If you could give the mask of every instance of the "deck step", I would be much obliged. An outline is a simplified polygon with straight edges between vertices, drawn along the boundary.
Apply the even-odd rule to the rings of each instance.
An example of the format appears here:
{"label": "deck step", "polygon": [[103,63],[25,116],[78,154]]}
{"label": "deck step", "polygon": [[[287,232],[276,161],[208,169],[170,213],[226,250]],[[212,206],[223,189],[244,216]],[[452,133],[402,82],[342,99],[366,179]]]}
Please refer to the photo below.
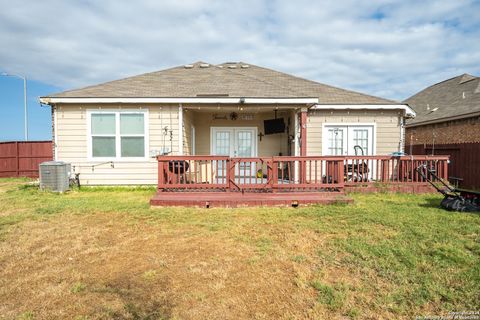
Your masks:
{"label": "deck step", "polygon": [[151,206],[169,206],[202,207],[208,208],[217,207],[241,207],[264,206],[299,206],[317,204],[350,203],[354,200],[346,196],[344,192],[296,192],[286,193],[240,193],[218,192],[184,192],[180,193],[168,192],[158,192],[150,201]]}

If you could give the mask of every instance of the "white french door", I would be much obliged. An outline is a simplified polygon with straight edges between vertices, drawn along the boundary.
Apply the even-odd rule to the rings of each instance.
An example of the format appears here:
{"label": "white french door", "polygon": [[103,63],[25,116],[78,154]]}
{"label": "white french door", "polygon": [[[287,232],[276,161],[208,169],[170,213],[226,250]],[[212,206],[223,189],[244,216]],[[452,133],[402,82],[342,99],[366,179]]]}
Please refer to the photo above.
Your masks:
{"label": "white french door", "polygon": [[[374,125],[325,125],[323,132],[323,155],[356,155],[360,156],[365,155],[373,155],[374,151]],[[376,179],[374,174],[376,167],[375,161],[370,159],[364,160],[350,160],[345,161],[345,174],[347,181],[366,181]]]}
{"label": "white french door", "polygon": [[324,126],[323,149],[323,155],[356,155],[362,155],[362,149],[363,151],[363,155],[373,155],[374,138],[373,135],[373,126],[369,125],[354,126],[346,125],[341,125],[337,126],[333,125]]}
{"label": "white french door", "polygon": [[[257,128],[248,128],[236,127],[234,128],[212,127],[211,132],[211,155],[220,155],[232,157],[257,157],[257,147],[256,142],[257,132]],[[255,174],[255,168],[248,162],[244,163],[239,163],[236,170],[236,175],[245,176],[251,172]],[[216,175],[225,176],[225,168],[220,166]]]}

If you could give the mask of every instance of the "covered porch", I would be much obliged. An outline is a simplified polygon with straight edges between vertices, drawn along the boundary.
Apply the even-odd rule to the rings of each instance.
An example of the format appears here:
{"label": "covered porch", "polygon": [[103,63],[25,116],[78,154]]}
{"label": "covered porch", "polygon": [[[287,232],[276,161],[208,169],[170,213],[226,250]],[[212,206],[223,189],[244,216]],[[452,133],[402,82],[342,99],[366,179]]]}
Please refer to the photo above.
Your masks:
{"label": "covered porch", "polygon": [[284,156],[301,156],[301,150],[302,118],[304,122],[302,128],[306,128],[306,121],[307,109],[305,104],[244,104],[222,105],[197,105],[181,106],[179,122],[182,124],[180,138],[180,155],[196,155],[207,156],[211,155],[246,158]]}

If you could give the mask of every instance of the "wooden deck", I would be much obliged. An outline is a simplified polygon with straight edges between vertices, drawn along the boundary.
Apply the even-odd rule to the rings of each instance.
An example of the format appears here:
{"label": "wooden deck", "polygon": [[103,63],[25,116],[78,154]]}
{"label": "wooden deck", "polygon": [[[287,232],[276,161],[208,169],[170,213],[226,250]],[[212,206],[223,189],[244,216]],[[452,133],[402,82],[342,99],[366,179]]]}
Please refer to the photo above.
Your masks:
{"label": "wooden deck", "polygon": [[400,192],[431,192],[432,189],[422,176],[415,170],[419,165],[425,164],[434,169],[438,176],[447,181],[448,175],[448,156],[360,156],[282,157],[232,158],[224,156],[159,156],[158,161],[158,192],[149,202],[154,206],[190,206],[211,207],[268,206],[279,205],[294,206],[312,204],[348,203],[352,201],[345,193],[354,191],[363,192],[389,191]]}

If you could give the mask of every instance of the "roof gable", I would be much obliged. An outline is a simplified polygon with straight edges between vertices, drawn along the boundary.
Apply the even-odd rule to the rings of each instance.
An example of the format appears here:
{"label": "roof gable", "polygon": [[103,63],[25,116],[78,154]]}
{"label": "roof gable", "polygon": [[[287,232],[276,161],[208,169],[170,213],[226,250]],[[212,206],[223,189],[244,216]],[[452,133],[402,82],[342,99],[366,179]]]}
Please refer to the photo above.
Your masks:
{"label": "roof gable", "polygon": [[75,90],[71,90],[51,95],[48,97],[81,98],[85,97],[92,98],[172,98],[214,97],[285,98],[318,98],[320,104],[397,104],[398,102],[330,86],[269,69],[242,62],[233,62],[213,65],[200,61],[195,63],[108,82]]}
{"label": "roof gable", "polygon": [[449,79],[433,85],[417,93],[403,102],[406,103],[414,109],[417,114],[416,118],[409,121],[411,125],[425,122],[436,121],[470,114],[480,112],[480,78],[468,74],[464,74],[459,76]]}

